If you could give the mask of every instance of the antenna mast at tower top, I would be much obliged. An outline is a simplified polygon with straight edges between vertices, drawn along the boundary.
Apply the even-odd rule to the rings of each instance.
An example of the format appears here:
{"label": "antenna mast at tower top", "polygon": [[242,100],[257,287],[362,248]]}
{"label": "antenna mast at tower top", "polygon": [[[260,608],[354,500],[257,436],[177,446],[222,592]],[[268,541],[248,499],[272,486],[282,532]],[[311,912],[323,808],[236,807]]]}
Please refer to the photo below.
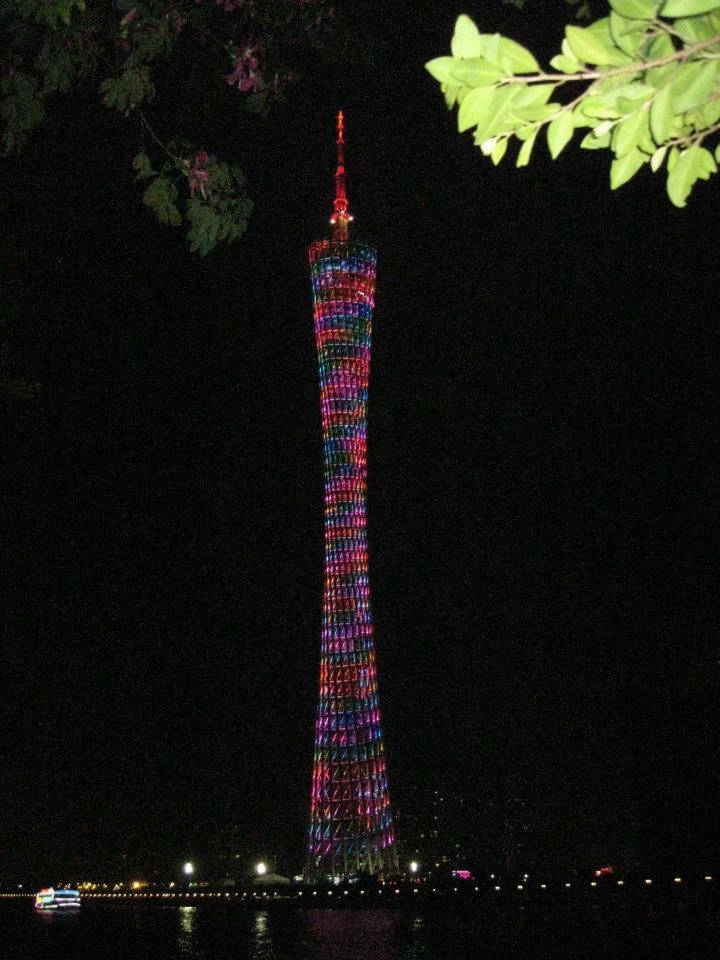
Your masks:
{"label": "antenna mast at tower top", "polygon": [[339,110],[337,120],[337,166],[335,176],[336,190],[335,188],[334,210],[330,222],[333,227],[333,239],[339,241],[347,241],[349,223],[353,220],[353,216],[349,213],[346,191],[344,157],[344,119],[342,111]]}

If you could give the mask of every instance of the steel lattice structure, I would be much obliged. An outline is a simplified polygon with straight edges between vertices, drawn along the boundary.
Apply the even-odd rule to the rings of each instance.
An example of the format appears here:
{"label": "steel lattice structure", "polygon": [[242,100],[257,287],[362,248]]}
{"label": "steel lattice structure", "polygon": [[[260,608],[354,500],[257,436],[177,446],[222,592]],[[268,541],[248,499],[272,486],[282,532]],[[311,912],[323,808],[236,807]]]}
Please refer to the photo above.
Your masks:
{"label": "steel lattice structure", "polygon": [[316,724],[306,878],[346,877],[358,874],[386,874],[398,869],[380,717],[368,571],[366,492],[366,427],[371,335],[377,256],[374,247],[348,240],[349,215],[345,186],[343,113],[338,114],[338,161],[332,239],[317,240],[309,246],[324,444],[325,564],[319,695]]}

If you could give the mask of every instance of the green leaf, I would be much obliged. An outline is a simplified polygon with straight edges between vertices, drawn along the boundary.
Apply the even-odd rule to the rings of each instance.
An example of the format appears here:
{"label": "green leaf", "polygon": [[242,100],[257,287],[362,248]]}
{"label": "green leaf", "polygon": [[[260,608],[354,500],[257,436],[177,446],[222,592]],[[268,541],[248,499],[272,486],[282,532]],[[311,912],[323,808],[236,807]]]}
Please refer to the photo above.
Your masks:
{"label": "green leaf", "polygon": [[661,10],[661,15],[666,18],[691,17],[707,13],[717,8],[718,4],[717,0],[667,0]]}
{"label": "green leaf", "polygon": [[526,166],[529,162],[534,144],[539,131],[537,129],[528,136],[523,143],[518,154],[516,162],[516,167],[520,168]]}
{"label": "green leaf", "polygon": [[499,35],[498,42],[498,66],[507,73],[514,74],[523,74],[540,72],[540,68],[534,56],[523,46],[511,39]]}
{"label": "green leaf", "polygon": [[695,115],[697,118],[697,129],[705,129],[716,124],[720,119],[720,98],[707,102],[698,109]]}
{"label": "green leaf", "polygon": [[552,159],[556,159],[572,137],[575,128],[571,111],[565,110],[559,113],[549,124],[547,130],[547,137],[549,149]]}
{"label": "green leaf", "polygon": [[544,123],[554,118],[558,111],[560,105],[555,103],[530,105],[531,106],[518,107],[514,99],[510,109],[510,115],[526,123],[539,121]]}
{"label": "green leaf", "polygon": [[573,74],[579,72],[582,68],[582,64],[577,61],[562,54],[560,54],[553,57],[550,61],[550,65],[555,69],[564,74]]}
{"label": "green leaf", "polygon": [[716,147],[714,153],[714,157],[717,162],[720,162],[720,142]]}
{"label": "green leaf", "polygon": [[579,105],[580,111],[586,116],[591,118],[606,119],[617,119],[622,115],[614,101],[613,97],[606,95],[604,96],[598,96],[586,97]]}
{"label": "green leaf", "polygon": [[598,135],[593,131],[590,131],[579,144],[581,148],[594,150],[607,148],[610,144],[610,133],[608,132]]}
{"label": "green leaf", "polygon": [[651,171],[656,172],[661,167],[666,155],[668,149],[667,145],[658,148],[651,157],[650,162]]}
{"label": "green leaf", "polygon": [[[692,45],[698,42],[710,39],[720,33],[720,25],[718,21],[718,14],[715,12],[709,15],[680,18],[675,21],[673,28],[687,45]],[[707,49],[712,50],[714,46]]]}
{"label": "green leaf", "polygon": [[709,179],[710,175],[717,171],[717,164],[708,150],[693,144],[686,150],[681,152],[667,178],[667,193],[672,203],[678,207],[684,207],[694,184],[699,179]]}
{"label": "green leaf", "polygon": [[[653,38],[646,51],[646,59],[660,60],[674,55],[675,49],[672,39],[668,34],[664,32]],[[645,80],[652,85],[658,88],[664,85],[674,74],[678,66],[677,62],[671,62],[662,66],[652,68],[646,71]]]}
{"label": "green leaf", "polygon": [[513,101],[513,110],[523,107],[546,104],[550,96],[556,88],[556,84],[547,83],[545,84],[534,84],[525,86],[521,86],[519,91]]}
{"label": "green leaf", "polygon": [[451,72],[454,67],[458,65],[459,61],[453,57],[444,56],[432,59],[425,64],[425,68],[431,75],[435,79],[441,83],[451,83]]}
{"label": "green leaf", "polygon": [[477,124],[476,142],[482,142],[500,131],[494,129],[500,116],[506,113],[507,105],[517,91],[511,87],[486,87],[471,90],[461,104],[458,113],[458,132],[463,132]]}
{"label": "green leaf", "polygon": [[178,226],[182,219],[175,203],[177,199],[177,188],[166,176],[160,175],[147,188],[143,195],[143,203],[155,213],[160,223]]}
{"label": "green leaf", "polygon": [[451,50],[453,57],[464,58],[471,58],[483,56],[482,41],[477,27],[471,18],[463,14],[457,18],[454,34],[451,43]]}
{"label": "green leaf", "polygon": [[648,119],[649,111],[643,107],[630,115],[616,126],[613,141],[613,146],[616,157],[620,158],[639,146],[645,132],[648,128]]}
{"label": "green leaf", "polygon": [[658,0],[610,0],[610,5],[612,9],[622,16],[631,20],[652,20],[658,5]]}
{"label": "green leaf", "polygon": [[495,92],[494,88],[471,89],[460,104],[457,117],[458,131],[462,133],[474,126],[481,120]]}
{"label": "green leaf", "polygon": [[139,68],[127,68],[118,77],[108,78],[100,84],[100,91],[103,95],[103,103],[109,108],[114,108],[127,115],[130,111],[139,106],[142,101],[151,99],[155,91],[155,87],[150,77],[148,68],[144,66]]}
{"label": "green leaf", "polygon": [[636,57],[640,59],[640,47],[646,37],[646,28],[650,25],[644,20],[629,20],[611,10],[609,21],[610,31],[613,41],[623,53],[631,57]]}
{"label": "green leaf", "polygon": [[150,159],[145,151],[140,151],[134,158],[132,162],[132,167],[136,172],[135,180],[145,179],[154,175],[155,171],[152,168]]}
{"label": "green leaf", "polygon": [[489,86],[499,81],[503,75],[502,71],[496,66],[485,59],[478,57],[454,62],[454,66],[450,74],[452,82],[474,88]]}
{"label": "green leaf", "polygon": [[16,69],[12,74],[4,78],[0,84],[0,92],[2,99],[0,106],[0,114],[5,126],[3,133],[3,153],[7,155],[22,149],[30,133],[38,127],[44,118],[44,104],[40,94],[37,79]]}
{"label": "green leaf", "polygon": [[453,86],[440,85],[443,92],[446,105],[450,110],[454,106],[456,101],[458,98],[460,88]]}
{"label": "green leaf", "polygon": [[500,162],[505,154],[508,144],[508,138],[504,138],[499,140],[490,155],[493,164],[497,166]]}
{"label": "green leaf", "polygon": [[610,171],[610,183],[612,191],[617,189],[632,178],[645,163],[649,161],[649,156],[634,148],[633,150],[612,161]]}
{"label": "green leaf", "polygon": [[481,143],[493,136],[513,129],[518,124],[510,119],[508,109],[509,105],[517,93],[517,88],[508,86],[497,88],[486,88],[471,92],[470,97],[473,93],[480,94],[490,94],[477,121],[477,128],[475,134],[475,143]]}
{"label": "green leaf", "polygon": [[672,92],[672,88],[668,85],[659,91],[653,100],[650,107],[650,127],[653,138],[656,144],[661,145],[667,140],[670,134],[674,117]]}
{"label": "green leaf", "polygon": [[711,59],[703,62],[693,62],[682,64],[675,69],[675,76],[671,83],[673,98],[673,109],[675,113],[683,113],[696,107],[703,103],[713,91],[718,78],[719,62]]}
{"label": "green leaf", "polygon": [[565,30],[567,40],[574,55],[584,63],[596,65],[624,65],[630,62],[629,58],[615,45],[611,42],[607,43],[602,40],[597,33],[589,28],[581,28],[569,24]]}

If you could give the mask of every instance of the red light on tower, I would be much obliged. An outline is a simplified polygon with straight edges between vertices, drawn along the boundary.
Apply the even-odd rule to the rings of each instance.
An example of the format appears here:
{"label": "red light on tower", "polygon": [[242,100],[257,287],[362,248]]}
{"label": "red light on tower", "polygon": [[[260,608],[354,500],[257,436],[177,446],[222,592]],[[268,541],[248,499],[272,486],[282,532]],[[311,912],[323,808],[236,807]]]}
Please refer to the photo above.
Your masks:
{"label": "red light on tower", "polygon": [[348,241],[348,227],[353,218],[348,209],[348,203],[346,191],[344,156],[344,118],[341,109],[337,117],[337,164],[335,178],[336,190],[335,188],[334,210],[329,222],[333,225],[333,240],[340,241]]}

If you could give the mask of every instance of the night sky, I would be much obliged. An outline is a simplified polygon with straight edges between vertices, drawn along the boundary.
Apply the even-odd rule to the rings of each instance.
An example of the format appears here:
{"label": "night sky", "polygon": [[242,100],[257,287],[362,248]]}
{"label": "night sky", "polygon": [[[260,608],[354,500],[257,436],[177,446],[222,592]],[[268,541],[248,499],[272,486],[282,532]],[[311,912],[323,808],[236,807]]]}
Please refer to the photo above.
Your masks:
{"label": "night sky", "polygon": [[156,224],[142,207],[128,169],[138,133],[94,102],[59,103],[23,157],[4,166],[0,230],[5,260],[2,300],[15,318],[9,333],[19,372],[43,385],[37,399],[3,401],[5,571],[0,754],[0,880],[79,878],[161,868],[169,875],[225,824],[236,824],[259,854],[269,849],[288,870],[301,866],[309,793],[322,595],[322,447],[306,244],[326,232],[331,207],[335,110],[346,111],[348,188],[358,236],[380,249],[369,421],[369,536],[380,689],[392,795],[399,805],[440,785],[470,797],[523,797],[532,811],[534,832],[550,863],[611,861],[712,865],[720,854],[717,732],[720,666],[717,574],[719,179],[700,184],[683,212],[669,205],[662,177],[643,173],[617,193],[608,191],[608,157],[571,147],[553,164],[539,143],[530,168],[493,167],[457,128],[423,62],[446,52],[458,12],[523,41],[547,60],[559,42],[566,5],[534,1],[523,14],[498,3],[403,5],[376,0],[349,9],[349,17],[372,51],[371,63],[319,65],[267,119],[233,124],[236,90],[222,89],[224,113],[198,119],[193,135],[206,149],[243,164],[257,206],[246,237],[202,261],[188,254],[182,236]]}

